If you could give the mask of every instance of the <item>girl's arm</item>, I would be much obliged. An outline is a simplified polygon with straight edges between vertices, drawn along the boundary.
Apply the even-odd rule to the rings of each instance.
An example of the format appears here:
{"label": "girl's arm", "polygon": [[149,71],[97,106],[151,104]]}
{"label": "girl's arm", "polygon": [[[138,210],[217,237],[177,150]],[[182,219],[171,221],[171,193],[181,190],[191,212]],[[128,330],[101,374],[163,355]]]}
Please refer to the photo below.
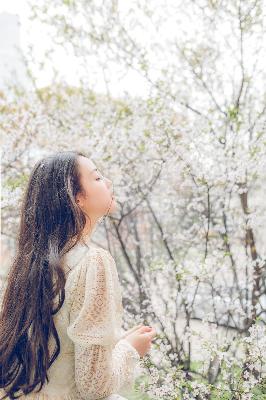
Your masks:
{"label": "girl's arm", "polygon": [[[77,389],[84,399],[94,400],[132,388],[135,378],[135,368],[140,357],[139,353],[128,341],[121,338],[122,307],[121,290],[115,263],[110,253],[103,249],[97,248],[89,251],[85,260],[72,271],[66,286],[66,291],[70,294],[70,322],[66,332],[74,344],[75,362],[75,378]],[[133,327],[128,333],[137,327]]]}
{"label": "girl's arm", "polygon": [[93,345],[89,347],[83,347],[79,345],[75,345],[75,378],[77,389],[82,398],[89,400],[95,400],[117,393],[129,390],[133,387],[135,379],[135,368],[140,357],[136,350],[128,341],[121,339],[116,344],[113,349],[109,346]]}

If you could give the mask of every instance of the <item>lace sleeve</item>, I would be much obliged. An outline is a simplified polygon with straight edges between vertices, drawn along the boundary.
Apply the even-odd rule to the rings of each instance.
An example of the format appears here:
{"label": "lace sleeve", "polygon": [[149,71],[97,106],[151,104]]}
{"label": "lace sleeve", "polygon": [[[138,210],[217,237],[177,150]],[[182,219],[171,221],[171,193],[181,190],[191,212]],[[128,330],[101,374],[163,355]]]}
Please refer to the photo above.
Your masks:
{"label": "lace sleeve", "polygon": [[74,343],[75,359],[75,378],[77,389],[83,398],[89,400],[96,400],[114,393],[122,393],[132,387],[135,379],[135,369],[137,362],[140,358],[139,354],[131,344],[124,339],[120,339],[121,333],[121,327],[122,305],[120,284],[114,260],[109,252],[103,249],[98,248],[89,251],[88,255],[75,272],[78,276],[73,293],[73,300],[70,310],[70,323],[67,329],[67,334]]}

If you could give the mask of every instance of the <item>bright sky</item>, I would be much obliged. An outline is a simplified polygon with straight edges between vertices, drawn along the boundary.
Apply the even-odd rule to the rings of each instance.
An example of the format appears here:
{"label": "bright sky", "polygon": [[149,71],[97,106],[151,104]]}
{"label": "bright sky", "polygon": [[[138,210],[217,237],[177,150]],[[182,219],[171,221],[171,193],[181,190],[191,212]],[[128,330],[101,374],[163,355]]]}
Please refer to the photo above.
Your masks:
{"label": "bright sky", "polygon": [[[145,96],[148,91],[148,87],[145,81],[137,72],[129,71],[122,76],[118,64],[111,64],[107,65],[111,68],[111,73],[103,75],[103,70],[97,58],[92,56],[86,60],[86,66],[85,75],[89,86],[100,92],[106,93],[106,88],[105,77],[109,82],[109,90],[113,96],[119,96],[127,92],[131,95],[136,95]],[[191,42],[200,43],[201,46],[208,45],[206,36],[207,32],[198,20],[194,21],[186,18],[189,12],[182,11],[182,16],[180,13],[180,5],[183,0],[169,0],[164,3],[169,5],[173,11],[164,22],[161,15],[156,11],[161,9],[154,7],[157,20],[155,25],[160,38],[163,49],[167,48],[167,43],[174,38],[178,42],[181,36],[181,24],[187,38],[192,35]],[[27,0],[0,0],[0,14],[6,12],[19,15],[20,23],[20,47],[25,54],[28,42],[32,44],[35,50],[35,55],[39,61],[45,61],[45,51],[50,48],[48,36],[41,24],[37,21],[31,21],[28,19],[29,13],[29,8]],[[56,53],[53,57],[53,62],[56,69],[59,73],[58,77],[66,80],[69,84],[78,85],[79,83],[78,77],[81,75],[79,61],[75,58],[65,52],[63,48],[58,47]],[[225,73],[232,74],[237,78],[236,81],[241,77],[241,72],[238,65],[233,66],[232,59],[232,55],[225,47],[223,50],[223,58],[216,66],[217,71],[222,75]],[[167,69],[172,56],[174,59],[173,66],[177,67],[178,59],[175,52],[168,52],[166,58],[164,51],[156,51],[153,56],[151,51],[149,56],[157,58],[152,59],[152,65],[158,69],[165,66]],[[253,51],[256,47],[253,38],[245,47],[245,66],[250,76],[253,74],[252,68],[254,59]],[[38,77],[37,86],[43,86],[48,85],[51,81],[52,71],[48,69],[46,63],[44,68],[38,69]],[[145,24],[145,34],[143,37],[143,30],[139,31],[133,27],[135,37],[141,36],[141,43],[148,44],[154,33]],[[216,35],[220,33],[222,35],[229,29],[225,22],[217,27]],[[229,98],[232,87],[230,83],[223,89],[222,98],[227,90]],[[131,0],[124,0],[120,3],[125,9],[129,7]],[[6,37],[0,37],[0,44],[7,46]],[[230,37],[230,45],[234,46],[234,43],[239,39],[236,37]],[[153,4],[161,5],[166,0],[153,0]],[[185,80],[189,86],[191,77],[188,75]],[[174,76],[178,81],[178,75]],[[3,32],[6,36],[9,33]],[[261,58],[260,63],[264,62]]]}
{"label": "bright sky", "polygon": [[[40,25],[28,20],[29,12],[29,7],[26,0],[0,0],[0,14],[6,12],[18,15],[20,22],[20,46],[22,50],[26,49],[29,41],[39,52],[40,60],[44,57],[45,48],[49,49],[49,40],[42,30]],[[145,96],[145,82],[137,73],[129,72],[126,77],[117,76],[116,68],[114,68],[112,74],[114,76],[108,78],[113,81],[113,84],[110,80],[109,86],[110,90],[114,96],[119,96],[126,91],[133,95]],[[64,50],[57,49],[54,60],[59,70],[59,76],[70,84],[76,85],[80,84],[77,78],[78,75],[78,65],[76,60],[65,54]],[[106,85],[103,78],[101,69],[99,71],[99,64],[96,60],[90,59],[90,65],[88,65],[88,70],[90,74],[92,82],[91,83],[97,91],[106,93]],[[37,86],[44,86],[50,83],[51,77],[50,72],[46,69],[39,72]],[[2,42],[4,44],[4,37]]]}

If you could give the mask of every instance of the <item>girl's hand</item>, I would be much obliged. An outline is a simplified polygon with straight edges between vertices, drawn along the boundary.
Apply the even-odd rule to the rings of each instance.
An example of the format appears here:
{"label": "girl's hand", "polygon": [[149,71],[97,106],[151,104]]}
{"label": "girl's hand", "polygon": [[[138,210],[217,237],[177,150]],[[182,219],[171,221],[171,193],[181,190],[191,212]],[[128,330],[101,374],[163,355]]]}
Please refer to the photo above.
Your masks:
{"label": "girl's hand", "polygon": [[128,335],[130,334],[137,329],[138,329],[143,326],[145,325],[141,324],[138,324],[140,325],[137,325],[131,328],[123,333],[120,339],[124,338]]}
{"label": "girl's hand", "polygon": [[141,327],[133,329],[131,333],[130,333],[123,338],[128,341],[138,352],[141,358],[142,357],[150,350],[152,341],[157,334],[154,328],[148,326],[142,325]]}

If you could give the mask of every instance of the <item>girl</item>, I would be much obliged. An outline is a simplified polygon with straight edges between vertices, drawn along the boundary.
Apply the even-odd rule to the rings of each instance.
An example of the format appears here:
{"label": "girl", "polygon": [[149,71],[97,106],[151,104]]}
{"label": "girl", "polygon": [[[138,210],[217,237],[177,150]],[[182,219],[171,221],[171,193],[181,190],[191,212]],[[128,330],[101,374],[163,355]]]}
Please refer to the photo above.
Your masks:
{"label": "girl", "polygon": [[153,328],[141,324],[125,332],[122,331],[122,317],[123,311],[121,289],[115,262],[109,251],[91,244],[91,235],[98,221],[116,209],[116,203],[111,190],[111,181],[101,175],[95,164],[82,153],[73,151],[63,151],[43,159],[35,165],[31,174],[22,206],[18,242],[18,250],[7,277],[5,291],[2,287],[2,302],[0,318],[0,389],[0,398],[19,398],[46,400],[88,400],[125,398],[120,396],[133,386],[135,377],[134,373],[138,362],[150,349],[152,340],[157,335]]}

